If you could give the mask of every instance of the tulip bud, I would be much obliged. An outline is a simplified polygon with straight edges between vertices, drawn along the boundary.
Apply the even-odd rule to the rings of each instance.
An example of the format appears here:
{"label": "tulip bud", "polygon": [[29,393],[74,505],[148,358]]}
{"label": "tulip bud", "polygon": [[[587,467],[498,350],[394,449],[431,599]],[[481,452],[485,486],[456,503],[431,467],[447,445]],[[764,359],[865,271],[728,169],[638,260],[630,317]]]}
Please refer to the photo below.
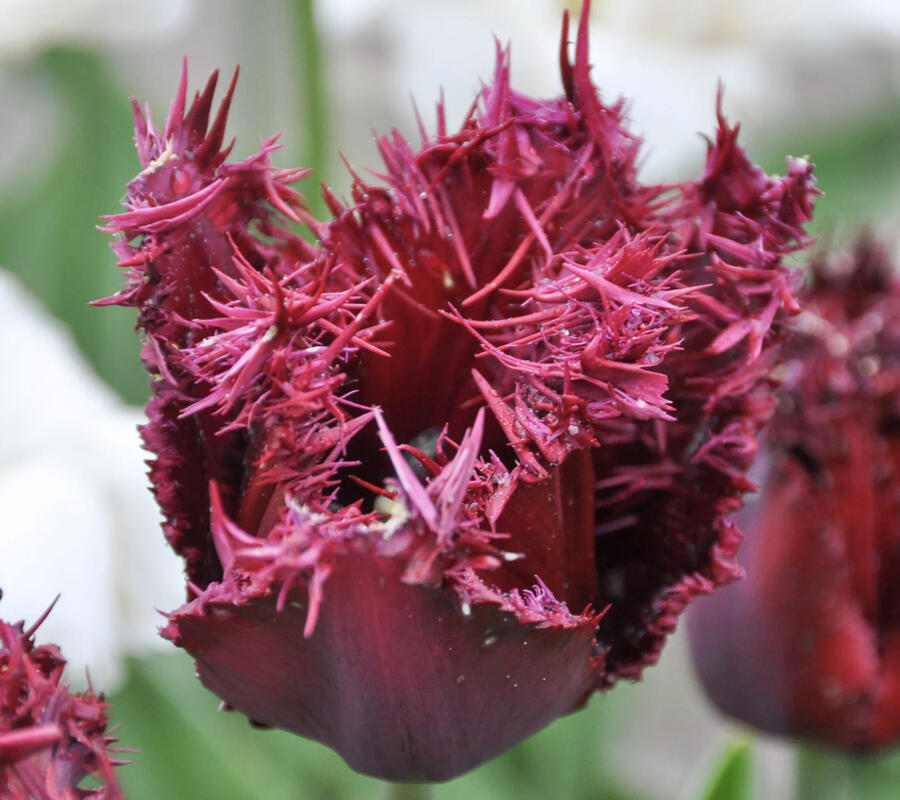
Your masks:
{"label": "tulip bud", "polygon": [[[499,50],[493,85],[483,89],[458,132],[450,132],[439,108],[437,133],[416,149],[398,134],[378,141],[386,167],[377,184],[355,174],[350,205],[325,192],[334,219],[325,224],[311,220],[289,184],[302,174],[270,169],[267,152],[231,166],[221,151],[224,110],[207,132],[212,87],[187,110],[184,80],[161,137],[139,112],[137,142],[144,170],[129,187],[127,212],[108,220],[131,280],[117,302],[137,306],[153,388],[144,440],[156,456],[150,471],[170,543],[185,557],[191,600],[171,615],[163,634],[195,656],[203,683],[253,720],[324,741],[360,771],[396,780],[444,780],[472,768],[585,702],[591,693],[652,664],[688,600],[734,578],[737,535],[725,516],[739,504],[759,427],[771,409],[767,374],[776,361],[782,318],[793,306],[784,254],[803,246],[815,188],[808,163],[792,161],[787,178],[770,178],[747,160],[723,118],[702,179],[673,187],[643,186],[635,175],[639,141],[624,129],[622,104],[603,106],[589,78],[586,9],[570,62],[565,21],[561,57],[563,97],[540,102],[509,87],[509,53]],[[285,218],[305,220],[320,241],[314,248],[286,229]]]}
{"label": "tulip bud", "polygon": [[[65,661],[55,645],[36,646],[32,636],[47,614],[26,631],[21,623],[13,625],[0,620],[0,795],[7,800],[69,800],[74,797],[101,800],[121,800],[122,796],[115,778],[114,767],[125,762],[116,759],[111,745],[116,741],[107,732],[106,703],[91,690],[79,695],[72,695],[61,681]],[[79,788],[82,780],[91,775],[102,785],[94,790]]]}
{"label": "tulip bud", "polygon": [[723,711],[767,731],[818,740],[839,747],[866,750],[886,746],[900,739],[900,436],[900,279],[882,249],[864,240],[846,258],[813,262],[810,288],[787,353],[781,401],[765,440],[765,476],[761,495],[743,517],[749,540],[742,557],[748,578],[698,605],[689,616],[695,664],[709,696]]}

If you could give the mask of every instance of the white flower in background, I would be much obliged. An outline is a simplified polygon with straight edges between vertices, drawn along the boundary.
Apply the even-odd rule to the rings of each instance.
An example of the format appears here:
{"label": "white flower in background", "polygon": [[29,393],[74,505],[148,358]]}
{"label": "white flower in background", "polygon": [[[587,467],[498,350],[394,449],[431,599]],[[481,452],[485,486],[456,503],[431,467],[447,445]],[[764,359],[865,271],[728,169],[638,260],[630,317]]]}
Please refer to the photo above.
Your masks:
{"label": "white flower in background", "polygon": [[[656,144],[647,155],[647,178],[673,180],[695,171],[706,151],[698,132],[714,130],[715,98],[720,78],[725,87],[724,108],[730,120],[744,120],[744,133],[752,145],[775,132],[834,125],[897,95],[900,72],[900,3],[891,0],[685,0],[593,0],[591,40],[592,77],[607,100],[627,96],[633,130]],[[362,115],[381,132],[401,119],[403,132],[415,131],[409,100],[410,91],[430,125],[433,105],[442,86],[446,99],[448,124],[457,124],[468,108],[480,78],[489,79],[493,66],[491,32],[503,43],[512,42],[512,85],[533,95],[559,95],[559,74],[547,65],[556,63],[562,9],[578,10],[580,2],[536,0],[524,6],[517,0],[462,0],[425,4],[410,0],[331,0],[319,4],[322,29],[331,48],[330,71],[341,148],[357,163],[373,163],[367,128],[354,121]],[[342,139],[355,128],[357,138],[346,143]],[[385,112],[386,108],[393,119],[385,125]]]}
{"label": "white flower in background", "polygon": [[180,560],[170,551],[160,530],[158,509],[147,487],[145,458],[135,426],[143,419],[142,411],[126,407],[91,371],[63,326],[36,303],[11,276],[0,270],[0,370],[5,385],[0,398],[0,587],[3,591],[0,612],[4,619],[34,621],[59,594],[59,602],[38,631],[37,640],[59,644],[69,663],[68,680],[84,685],[86,667],[97,690],[112,691],[123,675],[124,657],[154,648],[169,649],[156,632],[162,620],[156,609],[170,610],[184,601]]}

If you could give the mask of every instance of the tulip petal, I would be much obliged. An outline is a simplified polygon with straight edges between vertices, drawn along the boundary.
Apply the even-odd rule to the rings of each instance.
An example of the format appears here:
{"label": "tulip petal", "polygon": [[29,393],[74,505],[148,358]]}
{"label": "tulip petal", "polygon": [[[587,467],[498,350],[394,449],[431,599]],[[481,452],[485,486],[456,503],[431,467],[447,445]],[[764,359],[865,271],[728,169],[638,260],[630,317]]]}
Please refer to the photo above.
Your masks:
{"label": "tulip petal", "polygon": [[[594,685],[593,633],[596,624],[588,617],[569,629],[518,623],[514,615],[487,604],[475,604],[467,617],[444,591],[403,584],[397,561],[351,553],[338,561],[331,572],[314,634],[308,640],[294,634],[303,627],[308,602],[300,591],[279,615],[264,598],[237,603],[198,599],[174,615],[164,633],[195,656],[202,681],[230,705],[253,718],[321,741],[336,749],[356,770],[390,780],[446,780],[494,756],[561,715],[582,705]],[[485,713],[487,708],[503,709],[503,713]]]}

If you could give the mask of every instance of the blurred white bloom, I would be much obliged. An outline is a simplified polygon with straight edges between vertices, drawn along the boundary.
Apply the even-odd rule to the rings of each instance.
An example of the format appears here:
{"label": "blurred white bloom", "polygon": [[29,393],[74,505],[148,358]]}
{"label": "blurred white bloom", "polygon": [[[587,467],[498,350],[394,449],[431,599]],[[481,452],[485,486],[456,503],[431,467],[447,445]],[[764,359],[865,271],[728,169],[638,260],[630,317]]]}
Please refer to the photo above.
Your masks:
{"label": "blurred white bloom", "polygon": [[[742,120],[751,145],[776,131],[839,123],[896,95],[900,73],[900,3],[888,0],[682,0],[594,0],[591,20],[592,76],[607,101],[628,97],[632,129],[648,140],[646,179],[676,179],[695,172],[706,151],[698,132],[712,133],[715,126],[715,98],[719,79],[725,84],[725,112],[730,120]],[[536,0],[524,7],[516,0],[463,0],[425,4],[410,0],[332,0],[319,6],[323,30],[331,48],[330,71],[341,146],[355,163],[374,163],[372,146],[363,142],[368,123],[383,131],[401,119],[400,129],[410,134],[415,128],[408,98],[412,92],[429,124],[434,100],[442,86],[446,97],[448,125],[457,125],[471,102],[480,78],[489,80],[493,67],[492,32],[504,44],[512,42],[512,84],[521,91],[540,96],[558,95],[561,90],[556,66],[561,14],[566,6],[577,10],[581,3],[556,0]],[[393,120],[386,125],[379,107],[390,110]]]}
{"label": "blurred white bloom", "polygon": [[61,43],[99,44],[112,41],[121,44],[167,34],[182,25],[191,12],[190,0],[88,0],[0,0],[0,54],[8,56],[26,54],[46,45]]}
{"label": "blurred white bloom", "polygon": [[600,0],[594,3],[600,21],[605,25],[631,33],[642,32],[645,37],[695,43],[756,42],[765,46],[789,44],[807,46],[813,43],[835,44],[835,34],[840,32],[840,48],[854,43],[895,40],[900,33],[900,6],[892,0],[759,0],[749,3],[738,0],[681,0],[677,4],[661,0]]}
{"label": "blurred white bloom", "polygon": [[0,510],[0,587],[3,591],[0,614],[4,619],[34,621],[60,593],[60,601],[38,632],[38,641],[58,643],[69,662],[68,680],[83,686],[86,666],[97,690],[111,691],[121,679],[125,655],[168,646],[155,633],[162,620],[155,609],[171,610],[184,600],[180,561],[165,544],[155,503],[146,485],[144,458],[135,426],[142,420],[142,411],[125,407],[91,371],[64,328],[35,302],[10,275],[0,271],[0,372],[5,380],[0,402]]}

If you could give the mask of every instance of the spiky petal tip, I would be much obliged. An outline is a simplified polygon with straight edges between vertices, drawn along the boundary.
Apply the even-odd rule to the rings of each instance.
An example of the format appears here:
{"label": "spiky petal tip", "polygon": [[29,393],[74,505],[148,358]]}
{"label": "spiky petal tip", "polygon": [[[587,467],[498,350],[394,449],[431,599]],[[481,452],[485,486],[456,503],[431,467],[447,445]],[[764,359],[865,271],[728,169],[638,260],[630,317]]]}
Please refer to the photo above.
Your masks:
{"label": "spiky petal tip", "polygon": [[[687,602],[740,574],[733,558],[741,536],[726,519],[740,504],[759,429],[772,409],[770,371],[777,362],[785,317],[795,309],[785,255],[803,246],[816,188],[809,163],[792,161],[786,178],[769,177],[748,161],[723,117],[702,178],[676,186],[644,186],[635,173],[640,141],[625,129],[623,102],[604,106],[590,80],[586,3],[571,60],[566,20],[561,51],[563,97],[537,101],[510,88],[508,51],[499,49],[493,84],[482,89],[458,131],[450,131],[439,108],[437,133],[415,147],[398,134],[378,140],[385,167],[376,181],[355,175],[349,204],[325,192],[333,218],[325,224],[308,219],[302,203],[264,156],[233,166],[209,155],[205,91],[186,114],[183,87],[161,139],[140,116],[137,140],[152,173],[131,183],[126,214],[109,219],[132,282],[118,300],[137,306],[153,388],[145,439],[156,456],[150,471],[171,544],[185,557],[191,601],[171,614],[163,633],[195,656],[202,681],[251,718],[325,741],[361,771],[398,780],[443,780],[473,767],[583,703],[591,693],[652,664]],[[287,229],[291,213],[309,224],[319,243],[310,247]]]}

